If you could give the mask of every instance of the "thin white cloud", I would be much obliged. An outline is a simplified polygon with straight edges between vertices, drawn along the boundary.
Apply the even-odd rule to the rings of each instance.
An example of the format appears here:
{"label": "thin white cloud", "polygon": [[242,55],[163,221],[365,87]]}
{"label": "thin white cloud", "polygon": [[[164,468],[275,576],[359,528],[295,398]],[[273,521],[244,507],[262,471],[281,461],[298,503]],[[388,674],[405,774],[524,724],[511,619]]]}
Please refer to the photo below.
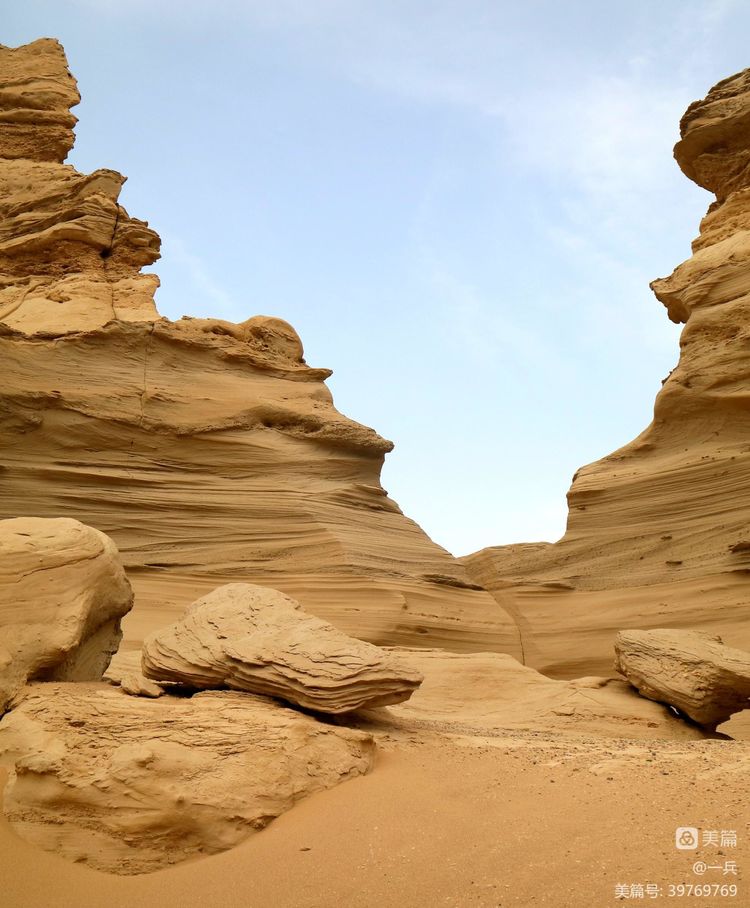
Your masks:
{"label": "thin white cloud", "polygon": [[432,304],[433,315],[454,343],[461,347],[463,357],[468,357],[476,369],[496,373],[498,363],[514,363],[519,374],[532,371],[541,367],[556,370],[560,376],[569,370],[560,353],[543,333],[524,326],[517,315],[529,302],[524,299],[515,299],[505,294],[502,299],[489,297],[481,288],[452,271],[441,261],[436,251],[423,244],[420,253],[418,271],[419,277]]}
{"label": "thin white cloud", "polygon": [[[167,234],[162,237],[164,253],[169,256],[170,266],[176,266],[183,271],[183,281],[191,287],[197,297],[203,297],[210,301],[210,306],[204,302],[200,307],[201,312],[211,311],[222,317],[231,320],[237,316],[237,306],[232,297],[212,274],[208,265],[202,258],[189,250],[181,238],[173,234]],[[179,317],[177,313],[168,313],[171,318]]]}
{"label": "thin white cloud", "polygon": [[206,21],[236,20],[248,25],[272,29],[295,29],[313,25],[318,25],[349,15],[357,4],[346,0],[270,0],[214,0],[210,3],[200,0],[72,0],[73,4],[100,14],[123,19],[137,18],[147,13],[151,20],[169,21],[178,28],[198,28]]}

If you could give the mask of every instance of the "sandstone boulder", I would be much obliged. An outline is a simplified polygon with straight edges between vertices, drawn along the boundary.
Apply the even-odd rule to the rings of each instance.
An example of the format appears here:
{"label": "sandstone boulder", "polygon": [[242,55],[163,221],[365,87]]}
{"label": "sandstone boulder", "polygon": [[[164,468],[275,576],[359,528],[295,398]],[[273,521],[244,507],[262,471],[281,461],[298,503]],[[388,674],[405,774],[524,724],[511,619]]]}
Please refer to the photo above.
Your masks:
{"label": "sandstone boulder", "polygon": [[133,596],[113,542],[102,533],[71,519],[18,518],[0,521],[0,714],[28,679],[65,680],[99,680],[121,640],[120,619],[131,609]]}
{"label": "sandstone boulder", "polygon": [[721,637],[698,631],[660,629],[656,630],[631,630],[618,632],[615,644],[615,667],[644,697],[671,705],[700,725],[712,728],[729,719],[732,714],[750,707],[750,653],[723,645]]}
{"label": "sandstone boulder", "polygon": [[196,689],[226,687],[281,698],[303,707],[329,713],[342,713],[366,707],[382,706],[407,700],[423,677],[397,657],[373,645],[352,638],[320,619],[305,613],[298,602],[277,591],[248,584],[226,584],[191,605],[178,622],[149,636],[144,643],[142,663],[144,676],[159,681],[179,682]]}
{"label": "sandstone boulder", "polygon": [[233,692],[207,692],[188,698],[164,697],[154,700],[129,697],[114,688],[81,684],[41,684],[30,687],[22,704],[0,721],[0,756],[12,768],[4,795],[4,812],[18,836],[46,850],[109,873],[138,874],[233,847],[308,794],[369,771],[375,755],[371,736],[362,732],[329,726],[264,698]]}

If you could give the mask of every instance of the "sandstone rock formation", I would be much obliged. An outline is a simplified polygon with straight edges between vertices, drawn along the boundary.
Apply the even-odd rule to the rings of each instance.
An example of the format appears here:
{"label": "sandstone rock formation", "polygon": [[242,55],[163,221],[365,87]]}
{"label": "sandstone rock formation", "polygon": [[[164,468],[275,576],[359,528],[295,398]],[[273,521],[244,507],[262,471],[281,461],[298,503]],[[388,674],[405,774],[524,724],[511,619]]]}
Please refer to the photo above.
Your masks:
{"label": "sandstone rock formation", "polygon": [[750,567],[750,373],[748,367],[750,295],[750,69],[719,83],[704,100],[691,105],[680,124],[681,138],[674,151],[684,174],[716,194],[693,245],[693,257],[651,287],[673,321],[685,323],[680,342],[680,359],[656,399],[653,422],[637,439],[610,455],[579,470],[568,495],[569,515],[565,537],[556,544],[489,548],[463,560],[474,580],[490,590],[519,623],[527,662],[545,671],[565,676],[609,670],[612,639],[618,627],[684,627],[723,633],[732,644],[750,650],[750,626],[747,603]]}
{"label": "sandstone rock formation", "polygon": [[384,706],[408,699],[423,677],[402,660],[373,645],[349,637],[326,622],[305,613],[298,602],[277,591],[253,585],[236,583],[223,586],[194,603],[178,622],[149,636],[144,643],[142,661],[144,676],[159,681],[176,682],[192,688],[207,689],[224,687],[277,697],[306,708],[329,713],[343,713],[362,708]]}
{"label": "sandstone rock formation", "polygon": [[100,679],[121,639],[120,620],[131,608],[133,597],[114,544],[103,534],[72,519],[19,518],[0,521],[0,715],[28,679],[87,680]]}
{"label": "sandstone rock formation", "polygon": [[258,315],[237,325],[214,319],[161,320],[152,302],[157,279],[138,270],[158,258],[159,238],[145,223],[130,217],[116,201],[123,178],[108,169],[86,176],[61,163],[70,144],[71,106],[79,97],[60,45],[45,39],[18,49],[0,48],[0,84],[23,85],[22,99],[3,95],[3,104],[17,112],[0,124],[0,347],[5,372],[0,397],[0,515],[70,516],[96,527],[115,539],[136,592],[136,607],[124,630],[132,646],[137,646],[147,633],[174,619],[191,600],[223,583],[240,580],[278,588],[300,600],[305,608],[352,634],[372,642],[520,652],[517,627],[491,596],[471,582],[464,568],[406,518],[380,485],[380,470],[391,443],[337,412],[324,382],[331,372],[306,365],[298,335],[282,320]]}
{"label": "sandstone rock formation", "polygon": [[152,298],[159,281],[154,275],[140,275],[140,267],[153,263],[159,256],[159,238],[145,223],[129,217],[117,200],[125,178],[112,170],[99,170],[87,176],[62,163],[73,142],[72,126],[77,121],[68,109],[80,101],[75,81],[69,72],[62,47],[54,40],[42,39],[16,49],[0,48],[0,201],[0,323],[29,333],[42,332],[63,333],[96,328],[113,319],[151,321],[159,317]]}
{"label": "sandstone rock formation", "polygon": [[0,85],[0,143],[3,158],[33,161],[62,161],[74,144],[73,128],[77,121],[69,110],[81,101],[74,78],[68,71],[63,49],[56,40],[41,39],[30,44],[14,49],[1,46],[3,79]]}
{"label": "sandstone rock formation", "polygon": [[129,651],[118,651],[113,657],[108,668],[103,675],[103,680],[121,689],[126,693],[132,696],[142,696],[152,698],[162,696],[169,685],[160,684],[144,676],[142,670],[140,649]]}
{"label": "sandstone rock formation", "polygon": [[620,631],[615,642],[615,667],[644,697],[671,705],[696,722],[711,729],[728,720],[734,713],[750,708],[750,653],[724,646],[720,636],[685,630],[660,629]]}
{"label": "sandstone rock formation", "polygon": [[43,684],[30,687],[22,704],[0,721],[0,752],[3,762],[13,767],[4,795],[4,811],[17,835],[40,847],[109,873],[138,874],[231,848],[307,795],[369,770],[375,754],[371,736],[362,732],[325,725],[264,698],[233,692],[206,692],[189,699],[166,697],[156,700],[136,699],[111,688],[81,684]]}
{"label": "sandstone rock formation", "polygon": [[550,679],[507,655],[487,653],[459,654],[429,650],[410,650],[408,659],[424,674],[424,681],[408,702],[389,708],[388,713],[406,728],[412,723],[454,733],[497,733],[510,729],[573,735],[592,735],[611,738],[692,740],[706,737],[701,731],[673,716],[666,707],[643,699],[625,682],[611,678],[590,677],[564,681]]}

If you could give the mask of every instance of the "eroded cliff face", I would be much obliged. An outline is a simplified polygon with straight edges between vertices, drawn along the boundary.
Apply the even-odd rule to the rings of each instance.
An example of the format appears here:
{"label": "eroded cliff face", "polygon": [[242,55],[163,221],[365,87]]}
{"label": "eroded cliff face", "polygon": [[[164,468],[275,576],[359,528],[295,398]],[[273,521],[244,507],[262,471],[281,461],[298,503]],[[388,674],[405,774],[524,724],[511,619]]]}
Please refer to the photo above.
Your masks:
{"label": "eroded cliff face", "polygon": [[61,334],[99,327],[112,319],[144,321],[159,318],[152,297],[159,283],[155,275],[140,274],[141,267],[152,264],[159,256],[159,237],[146,223],[130,217],[117,200],[125,178],[111,170],[98,170],[88,175],[79,174],[73,167],[62,164],[74,141],[72,129],[77,120],[68,110],[81,99],[60,44],[53,39],[42,39],[18,48],[0,48],[0,323],[30,333],[45,331]]}
{"label": "eroded cliff face", "polygon": [[750,591],[750,69],[717,84],[704,99],[691,105],[683,118],[675,156],[684,174],[716,195],[693,243],[693,255],[668,277],[653,282],[652,288],[673,321],[686,323],[681,335],[679,362],[657,395],[652,423],[635,441],[577,473],[568,495],[569,517],[565,536],[557,544],[490,548],[463,559],[474,579],[488,588],[519,620],[528,663],[553,674],[566,675],[608,671],[613,635],[619,628],[686,627],[720,632],[730,645],[750,649],[748,598]]}
{"label": "eroded cliff face", "polygon": [[391,443],[339,413],[324,382],[331,372],[306,365],[299,336],[283,320],[257,315],[238,325],[213,319],[160,319],[152,298],[159,279],[139,271],[159,256],[159,238],[147,224],[129,216],[117,200],[124,178],[110,169],[83,176],[62,161],[72,144],[73,117],[68,109],[80,99],[60,44],[44,39],[16,49],[0,48],[0,157],[0,352],[5,370],[0,397],[0,516],[74,517],[115,539],[136,594],[136,606],[124,625],[127,646],[137,646],[145,634],[173,620],[185,605],[224,582],[245,581],[280,589],[349,634],[377,643],[440,646],[458,650],[486,649],[520,655],[518,629],[494,598],[471,581],[463,567],[406,518],[380,485],[380,470]]}

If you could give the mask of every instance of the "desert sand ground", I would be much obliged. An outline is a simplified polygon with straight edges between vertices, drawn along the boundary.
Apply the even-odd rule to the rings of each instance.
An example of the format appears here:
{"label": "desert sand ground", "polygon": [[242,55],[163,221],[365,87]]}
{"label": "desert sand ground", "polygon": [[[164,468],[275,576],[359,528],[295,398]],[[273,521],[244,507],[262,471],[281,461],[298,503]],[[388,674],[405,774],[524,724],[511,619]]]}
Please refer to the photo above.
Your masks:
{"label": "desert sand ground", "polygon": [[[750,830],[745,783],[750,766],[750,741],[714,740],[694,742],[615,740],[498,730],[491,734],[466,734],[447,727],[379,736],[379,757],[374,772],[308,798],[232,851],[140,877],[115,877],[72,864],[22,842],[2,821],[3,905],[7,908],[208,908],[284,908],[478,906],[554,906],[558,908],[602,908],[629,900],[614,895],[617,884],[662,886],[662,896],[635,901],[707,906],[749,904],[742,873],[750,854]],[[674,841],[676,826],[737,831],[737,847],[701,847],[696,851],[677,851]],[[736,883],[740,892],[735,898],[667,898],[669,883]],[[734,860],[739,875],[714,870],[698,877],[691,868],[698,858],[713,866]]]}

